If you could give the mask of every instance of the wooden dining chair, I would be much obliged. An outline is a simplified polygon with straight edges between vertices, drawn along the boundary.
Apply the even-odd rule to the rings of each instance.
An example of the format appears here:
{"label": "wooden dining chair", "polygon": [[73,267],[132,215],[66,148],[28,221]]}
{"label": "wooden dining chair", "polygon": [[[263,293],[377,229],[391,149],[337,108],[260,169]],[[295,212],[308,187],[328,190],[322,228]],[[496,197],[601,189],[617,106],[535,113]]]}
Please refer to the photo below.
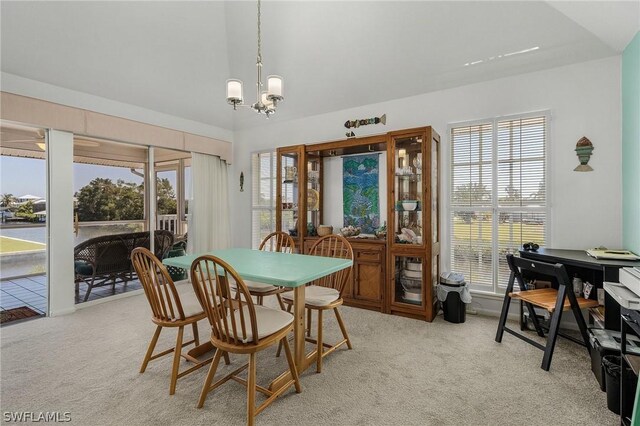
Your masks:
{"label": "wooden dining chair", "polygon": [[[306,341],[316,344],[317,352],[316,370],[319,374],[322,369],[322,359],[346,343],[349,350],[353,348],[342,318],[338,309],[343,303],[342,295],[353,266],[321,278],[310,283],[305,289],[305,307],[307,311],[307,334]],[[353,250],[348,240],[340,235],[329,235],[319,239],[311,248],[309,254],[311,255],[353,260]],[[335,315],[344,339],[333,345],[323,342],[323,311],[332,310]],[[310,338],[311,322],[311,315],[312,311],[317,311],[317,339]],[[286,310],[290,311],[293,304],[293,294],[284,292],[283,299],[288,306]],[[280,347],[277,354],[279,355]]]}
{"label": "wooden dining chair", "polygon": [[[182,348],[191,344],[199,345],[197,322],[204,319],[206,315],[199,303],[191,286],[176,286],[170,276],[166,268],[155,255],[145,248],[139,247],[132,251],[131,260],[144,291],[152,312],[152,321],[157,327],[149,345],[139,373],[144,373],[149,362],[174,352],[169,395],[175,394],[177,380],[211,362],[212,358],[202,361],[182,352]],[[153,352],[163,327],[178,328],[176,343],[174,347],[155,354]],[[179,365],[181,356],[196,364],[183,372],[179,372]],[[193,339],[183,343],[184,327],[192,325]]]}
{"label": "wooden dining chair", "polygon": [[[278,231],[270,234],[264,238],[259,247],[259,250],[287,253],[295,253],[295,242],[291,236],[284,232]],[[259,305],[263,305],[263,297],[268,296],[275,295],[282,310],[285,310],[285,306],[281,297],[282,293],[289,290],[280,287],[254,281],[244,280],[250,294],[256,298]]]}
{"label": "wooden dining chair", "polygon": [[[207,316],[211,327],[211,343],[217,349],[202,389],[197,407],[202,408],[208,393],[229,380],[233,380],[247,386],[247,423],[253,426],[255,417],[293,384],[297,393],[301,392],[297,371],[287,339],[288,334],[293,330],[293,316],[286,311],[255,305],[248,288],[232,267],[219,258],[206,254],[194,260],[191,267],[192,283],[199,301]],[[292,379],[277,390],[272,391],[256,384],[256,353],[278,343],[283,343],[290,372]],[[225,353],[249,355],[249,362],[212,384],[220,358]],[[267,396],[266,400],[256,407],[255,402],[256,390]],[[248,368],[247,379],[240,378],[238,374]],[[231,282],[235,282],[235,292],[232,296]]]}

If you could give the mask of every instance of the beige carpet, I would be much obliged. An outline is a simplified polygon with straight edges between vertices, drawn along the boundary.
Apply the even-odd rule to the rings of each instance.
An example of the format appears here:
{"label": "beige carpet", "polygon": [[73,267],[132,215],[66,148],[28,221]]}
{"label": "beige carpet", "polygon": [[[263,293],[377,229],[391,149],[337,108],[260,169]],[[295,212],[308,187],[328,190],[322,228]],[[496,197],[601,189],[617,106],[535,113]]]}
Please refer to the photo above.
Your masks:
{"label": "beige carpet", "polygon": [[[560,338],[550,372],[540,370],[542,352],[506,334],[502,345],[494,342],[497,318],[468,316],[465,324],[449,324],[439,316],[433,324],[351,308],[343,308],[342,312],[354,344],[354,351],[341,350],[326,358],[322,375],[308,370],[301,378],[303,393],[288,392],[257,417],[257,424],[276,425],[344,424],[349,425],[546,425],[551,424],[618,425],[618,418],[606,408],[606,394],[601,392],[590,369],[585,349]],[[144,375],[138,373],[139,365],[153,330],[144,296],[136,296],[92,307],[64,317],[40,319],[1,328],[1,411],[69,411],[73,424],[94,425],[170,425],[232,425],[245,423],[245,388],[233,381],[210,395],[202,410],[194,407],[207,370],[202,369],[179,380],[176,396],[168,396],[170,357],[152,362]],[[258,384],[264,384],[286,368],[284,358],[274,358],[275,348],[260,355],[258,369]],[[327,317],[325,327],[327,339],[337,337],[338,328],[332,315]],[[161,336],[162,349],[176,337],[170,330]],[[244,359],[232,357],[232,366],[238,366]],[[201,335],[207,336],[205,322],[200,325]]]}

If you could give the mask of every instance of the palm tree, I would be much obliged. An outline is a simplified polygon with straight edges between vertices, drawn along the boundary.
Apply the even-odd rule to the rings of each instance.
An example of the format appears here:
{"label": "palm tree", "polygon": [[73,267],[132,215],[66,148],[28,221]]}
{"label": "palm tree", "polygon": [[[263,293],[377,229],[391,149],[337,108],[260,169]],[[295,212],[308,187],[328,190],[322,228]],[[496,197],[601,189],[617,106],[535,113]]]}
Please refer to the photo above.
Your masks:
{"label": "palm tree", "polygon": [[5,193],[0,196],[0,206],[3,207],[9,207],[15,202],[15,198],[13,194]]}

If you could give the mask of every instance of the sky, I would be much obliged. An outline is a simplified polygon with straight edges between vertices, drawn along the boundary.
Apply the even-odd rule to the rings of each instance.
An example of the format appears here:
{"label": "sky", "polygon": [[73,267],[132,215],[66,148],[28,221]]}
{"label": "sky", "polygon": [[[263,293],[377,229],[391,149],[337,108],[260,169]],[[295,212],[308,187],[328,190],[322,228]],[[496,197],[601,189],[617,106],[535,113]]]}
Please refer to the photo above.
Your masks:
{"label": "sky", "polygon": [[[0,156],[0,194],[10,193],[17,197],[28,194],[46,198],[46,171],[45,160],[41,159],[22,158],[18,157]],[[131,173],[130,169],[126,168],[92,165],[75,163],[74,168],[74,193],[97,177],[109,178],[115,181],[122,179],[127,182],[142,183],[142,178]],[[176,188],[176,173],[161,172],[158,177],[169,178],[174,189]]]}

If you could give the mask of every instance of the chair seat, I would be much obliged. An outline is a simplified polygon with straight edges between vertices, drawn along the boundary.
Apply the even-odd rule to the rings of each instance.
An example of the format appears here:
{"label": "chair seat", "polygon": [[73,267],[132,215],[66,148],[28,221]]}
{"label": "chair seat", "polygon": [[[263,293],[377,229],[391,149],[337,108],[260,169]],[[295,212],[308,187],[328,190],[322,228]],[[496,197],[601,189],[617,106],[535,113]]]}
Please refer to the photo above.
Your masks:
{"label": "chair seat", "polygon": [[[262,339],[279,331],[291,324],[294,318],[292,314],[285,311],[264,307],[260,305],[254,305],[256,316],[258,339]],[[241,341],[245,343],[253,341],[253,334],[248,320],[249,316],[249,307],[245,305],[243,308],[247,334],[246,338]],[[234,314],[238,335],[242,335],[240,312],[237,308]],[[230,314],[227,318],[231,327]]]}
{"label": "chair seat", "polygon": [[[248,289],[252,293],[267,293],[277,289],[277,287],[270,284],[263,283],[252,281],[245,280],[244,282]],[[235,287],[236,289],[235,283],[232,283],[231,286],[235,291]]]}
{"label": "chair seat", "polygon": [[[312,285],[305,288],[305,304],[320,307],[329,305],[340,298],[340,293],[336,289],[325,287]],[[293,302],[293,292],[288,292],[282,295],[283,299]]]}
{"label": "chair seat", "polygon": [[182,282],[176,282],[175,287],[182,305],[183,310],[185,317],[189,317],[199,315],[203,313],[203,309],[198,300],[194,290],[191,284],[187,280]]}
{"label": "chair seat", "polygon": [[[554,312],[556,303],[558,291],[556,289],[548,288],[541,289],[529,290],[509,293],[509,296],[515,299],[520,299],[523,301],[547,310],[549,312]],[[581,297],[577,297],[577,301],[580,309],[590,308],[599,306],[598,300],[586,299]],[[563,311],[571,310],[570,302],[567,296],[564,302]]]}

